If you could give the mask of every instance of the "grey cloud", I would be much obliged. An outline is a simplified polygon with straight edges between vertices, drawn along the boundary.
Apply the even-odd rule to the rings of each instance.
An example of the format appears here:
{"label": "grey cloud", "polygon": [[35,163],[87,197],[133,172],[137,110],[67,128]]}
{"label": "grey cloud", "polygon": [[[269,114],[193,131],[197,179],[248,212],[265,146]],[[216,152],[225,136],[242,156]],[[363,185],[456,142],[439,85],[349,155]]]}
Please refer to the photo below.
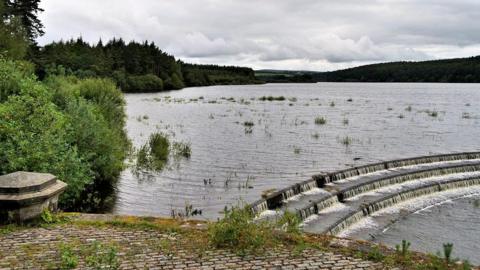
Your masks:
{"label": "grey cloud", "polygon": [[186,0],[180,1],[160,0],[106,0],[102,1],[86,0],[79,1],[67,0],[43,0],[42,5],[46,11],[42,16],[48,34],[41,38],[40,43],[82,35],[84,39],[95,43],[100,38],[122,37],[127,40],[152,40],[165,50],[183,59],[200,63],[238,64],[261,68],[275,67],[280,68],[325,69],[341,68],[366,63],[384,61],[433,59],[446,56],[457,57],[480,54],[480,0],[459,0],[455,1],[439,0],[344,0],[340,1],[332,0]]}

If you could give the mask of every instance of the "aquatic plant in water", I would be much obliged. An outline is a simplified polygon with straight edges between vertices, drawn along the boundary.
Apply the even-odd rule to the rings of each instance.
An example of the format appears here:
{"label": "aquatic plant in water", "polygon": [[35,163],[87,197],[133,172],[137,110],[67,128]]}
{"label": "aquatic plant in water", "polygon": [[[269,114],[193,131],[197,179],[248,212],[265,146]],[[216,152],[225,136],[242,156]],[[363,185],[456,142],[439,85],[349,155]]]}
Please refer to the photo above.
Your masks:
{"label": "aquatic plant in water", "polygon": [[327,121],[325,117],[321,116],[319,116],[315,118],[314,123],[317,125],[325,125]]}

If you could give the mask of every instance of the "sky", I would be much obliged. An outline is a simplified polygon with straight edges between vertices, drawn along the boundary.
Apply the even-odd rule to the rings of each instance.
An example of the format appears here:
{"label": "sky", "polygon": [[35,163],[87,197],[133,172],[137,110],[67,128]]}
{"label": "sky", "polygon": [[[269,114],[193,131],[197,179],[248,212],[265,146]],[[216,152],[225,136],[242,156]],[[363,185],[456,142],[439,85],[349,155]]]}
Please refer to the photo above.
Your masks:
{"label": "sky", "polygon": [[42,0],[41,7],[45,10],[40,17],[45,26],[46,34],[38,40],[40,44],[80,37],[89,42],[96,43],[100,38],[105,41],[117,36],[126,40],[153,41],[163,50],[184,61],[194,63],[247,66],[258,69],[309,70],[326,71],[346,68],[371,63],[395,61],[415,61],[480,55],[480,0],[99,0]]}

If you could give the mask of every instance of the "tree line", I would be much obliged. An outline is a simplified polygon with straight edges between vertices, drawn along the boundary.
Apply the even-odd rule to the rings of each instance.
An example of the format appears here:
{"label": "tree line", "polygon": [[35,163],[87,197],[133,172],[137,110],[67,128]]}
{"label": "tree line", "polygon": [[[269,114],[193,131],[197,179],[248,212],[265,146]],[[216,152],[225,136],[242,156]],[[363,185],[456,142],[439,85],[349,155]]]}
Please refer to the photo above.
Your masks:
{"label": "tree line", "polygon": [[480,55],[473,57],[429,61],[411,62],[406,61],[366,65],[347,69],[329,72],[288,71],[275,71],[269,70],[256,72],[258,78],[266,82],[277,83],[277,82],[288,83],[296,83],[301,82],[305,83],[324,82],[421,82],[456,83],[480,83]]}
{"label": "tree line", "polygon": [[147,42],[139,43],[134,41],[126,42],[122,39],[112,39],[104,44],[101,40],[93,46],[80,38],[65,41],[53,42],[37,49],[30,59],[36,66],[36,73],[42,79],[50,75],[74,75],[80,78],[97,77],[107,77],[113,79],[124,92],[152,92],[156,91],[180,89],[187,86],[205,86],[221,84],[248,84],[256,82],[253,70],[249,68],[227,66],[205,65],[195,65],[176,60],[174,56],[168,54],[159,49],[153,42]]}

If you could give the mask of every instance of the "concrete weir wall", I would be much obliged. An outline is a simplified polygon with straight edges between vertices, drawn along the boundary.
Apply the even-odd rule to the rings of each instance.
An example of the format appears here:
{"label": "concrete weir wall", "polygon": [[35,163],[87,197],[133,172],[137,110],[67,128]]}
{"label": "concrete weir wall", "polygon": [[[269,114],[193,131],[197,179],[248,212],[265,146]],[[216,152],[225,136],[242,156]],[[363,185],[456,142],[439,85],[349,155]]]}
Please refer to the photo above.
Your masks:
{"label": "concrete weir wall", "polygon": [[337,221],[334,225],[327,229],[326,234],[335,235],[361,219],[374,213],[380,210],[394,205],[407,200],[443,191],[451,189],[469,187],[469,186],[480,185],[480,177],[471,177],[473,178],[461,179],[457,179],[440,183],[435,182],[395,194],[386,197],[362,206],[358,210],[347,215]]}
{"label": "concrete weir wall", "polygon": [[[428,156],[424,156],[386,161],[350,168],[333,172],[319,174],[315,175],[310,179],[293,185],[272,193],[257,201],[251,204],[251,209],[254,214],[258,214],[266,210],[271,210],[276,209],[282,206],[284,201],[291,197],[309,190],[313,188],[323,188],[325,184],[352,177],[389,169],[422,164],[426,164],[451,161],[464,160],[480,159],[480,152],[463,152],[461,153],[443,154]],[[318,206],[323,204],[325,200],[336,200],[331,198],[326,198],[313,203],[308,208],[314,212],[319,210]],[[338,199],[343,200],[345,196],[351,195],[342,193]],[[300,217],[305,218],[305,214],[299,214]]]}

